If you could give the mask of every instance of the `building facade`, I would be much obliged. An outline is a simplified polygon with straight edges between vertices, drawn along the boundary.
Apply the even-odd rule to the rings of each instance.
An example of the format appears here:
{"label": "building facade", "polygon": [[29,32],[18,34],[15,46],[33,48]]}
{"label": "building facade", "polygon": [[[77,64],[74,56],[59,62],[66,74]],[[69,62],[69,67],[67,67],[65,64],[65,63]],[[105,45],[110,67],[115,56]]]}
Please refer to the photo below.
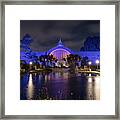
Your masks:
{"label": "building facade", "polygon": [[60,62],[62,62],[63,58],[65,58],[68,56],[66,55],[73,54],[78,55],[82,58],[83,57],[88,57],[88,60],[92,62],[93,65],[96,64],[96,60],[99,60],[100,62],[100,52],[98,51],[81,51],[75,52],[68,48],[64,46],[64,45],[61,40],[62,39],[60,39],[57,45],[58,46],[56,46],[52,48],[47,51],[43,52],[36,52],[32,51],[28,52],[21,52],[20,55],[20,60],[22,60],[27,61],[25,62],[29,64],[30,61],[35,61],[33,60],[37,57],[40,57],[42,55],[52,55]]}

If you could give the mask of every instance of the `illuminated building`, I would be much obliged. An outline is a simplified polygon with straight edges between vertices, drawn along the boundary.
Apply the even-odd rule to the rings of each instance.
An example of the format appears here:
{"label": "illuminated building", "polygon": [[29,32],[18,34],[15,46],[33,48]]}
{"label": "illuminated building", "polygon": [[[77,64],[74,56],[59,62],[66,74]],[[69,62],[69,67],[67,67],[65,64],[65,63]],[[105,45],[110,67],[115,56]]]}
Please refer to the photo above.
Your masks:
{"label": "illuminated building", "polygon": [[47,54],[49,55],[53,55],[53,58],[54,56],[57,60],[58,58],[58,61],[62,61],[64,57],[65,58],[68,56],[66,55],[72,54],[72,51],[68,48],[63,45],[61,39],[60,39],[57,46],[53,48],[52,48],[49,50],[48,50]]}
{"label": "illuminated building", "polygon": [[[90,50],[86,51],[88,50],[84,47],[84,51],[80,51],[76,52],[72,50],[71,50],[63,45],[62,41],[60,40],[62,39],[60,39],[57,45],[57,46],[54,47],[48,50],[49,51],[42,52],[38,51],[40,52],[36,52],[29,50],[27,50],[28,52],[21,51],[20,54],[20,60],[22,60],[27,61],[25,62],[29,64],[30,61],[34,61],[35,59],[34,55],[35,56],[39,57],[38,58],[42,55],[44,56],[45,55],[53,55],[54,59],[55,58],[60,62],[62,62],[63,58],[64,58],[68,57],[66,56],[70,54],[79,55],[82,59],[82,57],[86,57],[87,55],[88,59],[93,63],[91,64],[96,64],[96,60],[99,60],[100,62],[100,51],[88,51]],[[87,44],[87,48],[89,48],[88,45],[90,44]]]}

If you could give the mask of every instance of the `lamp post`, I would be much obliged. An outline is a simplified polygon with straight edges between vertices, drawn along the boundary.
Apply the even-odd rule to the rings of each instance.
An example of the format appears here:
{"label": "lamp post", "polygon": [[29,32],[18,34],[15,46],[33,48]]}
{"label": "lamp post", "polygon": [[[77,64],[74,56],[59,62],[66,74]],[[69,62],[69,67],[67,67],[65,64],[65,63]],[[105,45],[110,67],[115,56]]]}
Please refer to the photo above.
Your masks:
{"label": "lamp post", "polygon": [[32,67],[32,65],[33,63],[31,61],[29,62],[30,66],[30,71]]}
{"label": "lamp post", "polygon": [[89,71],[90,69],[90,67],[92,63],[91,61],[88,62],[89,66]]}
{"label": "lamp post", "polygon": [[96,60],[97,70],[98,68],[99,60]]}

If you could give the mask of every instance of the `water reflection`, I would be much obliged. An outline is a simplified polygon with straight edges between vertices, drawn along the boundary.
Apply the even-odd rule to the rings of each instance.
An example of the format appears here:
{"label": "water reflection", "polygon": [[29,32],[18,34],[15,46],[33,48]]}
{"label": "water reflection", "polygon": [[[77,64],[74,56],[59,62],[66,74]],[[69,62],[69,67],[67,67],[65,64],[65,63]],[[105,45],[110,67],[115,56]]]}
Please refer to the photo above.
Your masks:
{"label": "water reflection", "polygon": [[30,100],[28,99],[37,100],[99,100],[100,98],[100,76],[95,75],[91,74],[82,73],[78,73],[67,71],[62,71],[59,71],[48,73],[43,72],[39,73],[34,73],[30,74],[26,73],[21,75],[20,88],[20,99],[23,100]]}
{"label": "water reflection", "polygon": [[32,74],[30,74],[29,79],[27,90],[27,97],[28,99],[32,99],[33,97],[34,91],[34,87],[32,78]]}

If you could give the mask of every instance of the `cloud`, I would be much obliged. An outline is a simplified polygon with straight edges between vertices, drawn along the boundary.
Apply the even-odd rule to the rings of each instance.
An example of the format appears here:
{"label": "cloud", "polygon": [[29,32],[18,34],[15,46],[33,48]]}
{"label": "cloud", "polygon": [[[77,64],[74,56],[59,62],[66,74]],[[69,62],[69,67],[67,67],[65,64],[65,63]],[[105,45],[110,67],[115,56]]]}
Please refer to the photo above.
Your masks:
{"label": "cloud", "polygon": [[21,40],[26,33],[30,34],[33,39],[33,43],[31,45],[32,50],[35,51],[44,51],[53,47],[57,44],[59,38],[62,38],[64,44],[72,49],[76,51],[76,50],[80,50],[80,49],[82,46],[84,41],[88,36],[99,35],[100,33],[100,21],[98,20],[21,20],[20,23],[20,36]]}

